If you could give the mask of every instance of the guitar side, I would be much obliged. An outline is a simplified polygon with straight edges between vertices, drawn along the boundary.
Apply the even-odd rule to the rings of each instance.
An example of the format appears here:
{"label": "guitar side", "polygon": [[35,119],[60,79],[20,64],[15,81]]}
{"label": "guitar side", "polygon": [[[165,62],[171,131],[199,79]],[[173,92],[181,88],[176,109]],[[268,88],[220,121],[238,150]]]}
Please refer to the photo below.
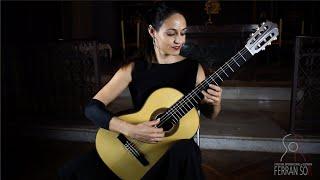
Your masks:
{"label": "guitar side", "polygon": [[[134,143],[136,148],[140,150],[140,152],[144,154],[146,159],[149,161],[149,165],[143,166],[124,146],[117,138],[119,133],[112,132],[101,128],[98,131],[96,138],[96,146],[98,154],[106,165],[118,176],[122,179],[141,179],[144,175],[165,153],[175,141],[182,139],[188,139],[193,137],[199,126],[199,117],[196,109],[194,108],[181,118],[176,130],[172,133],[164,138],[164,140],[158,143],[154,144],[143,143],[127,137],[130,141]],[[120,119],[135,124],[144,122],[153,119],[156,113],[168,108],[180,99],[184,95],[180,92],[172,88],[162,88],[157,90],[150,95],[141,109],[137,112],[130,114],[119,116]]]}

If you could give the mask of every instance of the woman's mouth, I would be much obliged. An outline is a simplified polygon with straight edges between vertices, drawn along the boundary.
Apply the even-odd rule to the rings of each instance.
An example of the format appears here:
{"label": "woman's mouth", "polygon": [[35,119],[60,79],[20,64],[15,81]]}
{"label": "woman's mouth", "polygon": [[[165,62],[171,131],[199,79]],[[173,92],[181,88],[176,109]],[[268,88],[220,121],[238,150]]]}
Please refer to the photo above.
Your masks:
{"label": "woman's mouth", "polygon": [[173,46],[172,48],[175,50],[180,50],[181,46]]}

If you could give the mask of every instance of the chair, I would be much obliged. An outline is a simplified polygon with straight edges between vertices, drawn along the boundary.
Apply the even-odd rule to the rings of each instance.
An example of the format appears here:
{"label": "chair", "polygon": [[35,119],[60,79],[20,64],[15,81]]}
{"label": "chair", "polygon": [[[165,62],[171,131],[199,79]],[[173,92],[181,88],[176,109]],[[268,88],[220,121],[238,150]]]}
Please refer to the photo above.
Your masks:
{"label": "chair", "polygon": [[[196,135],[196,142],[199,147],[200,147],[200,124],[199,127],[197,131],[195,137]],[[200,117],[200,110],[198,110],[198,113]]]}

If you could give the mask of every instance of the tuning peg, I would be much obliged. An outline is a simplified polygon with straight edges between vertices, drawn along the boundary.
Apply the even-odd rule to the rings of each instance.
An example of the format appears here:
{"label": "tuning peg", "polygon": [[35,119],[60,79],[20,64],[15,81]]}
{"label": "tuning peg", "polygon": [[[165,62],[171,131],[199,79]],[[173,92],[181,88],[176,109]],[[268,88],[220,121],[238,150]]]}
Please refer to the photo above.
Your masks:
{"label": "tuning peg", "polygon": [[257,45],[259,49],[261,46],[260,44]]}
{"label": "tuning peg", "polygon": [[275,37],[274,40],[277,40],[277,37]]}
{"label": "tuning peg", "polygon": [[251,38],[254,34],[255,33],[251,33],[250,37],[251,35]]}
{"label": "tuning peg", "polygon": [[264,49],[266,48],[262,48],[262,51],[266,50]]}
{"label": "tuning peg", "polygon": [[268,43],[267,44],[267,45],[271,45],[271,42],[270,42]]}
{"label": "tuning peg", "polygon": [[261,26],[263,26],[265,23],[266,22],[262,22]]}

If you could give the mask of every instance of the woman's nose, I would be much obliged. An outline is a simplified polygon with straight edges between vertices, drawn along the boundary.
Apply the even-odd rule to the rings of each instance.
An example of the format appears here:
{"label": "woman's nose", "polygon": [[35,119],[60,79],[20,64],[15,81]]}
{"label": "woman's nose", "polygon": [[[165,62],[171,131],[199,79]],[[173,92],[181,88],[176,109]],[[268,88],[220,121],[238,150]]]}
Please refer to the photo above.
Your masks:
{"label": "woman's nose", "polygon": [[180,41],[179,37],[176,37],[174,41],[174,43],[179,44],[180,42]]}
{"label": "woman's nose", "polygon": [[180,36],[176,36],[174,42],[174,43],[178,44],[182,43],[183,39],[184,38]]}

